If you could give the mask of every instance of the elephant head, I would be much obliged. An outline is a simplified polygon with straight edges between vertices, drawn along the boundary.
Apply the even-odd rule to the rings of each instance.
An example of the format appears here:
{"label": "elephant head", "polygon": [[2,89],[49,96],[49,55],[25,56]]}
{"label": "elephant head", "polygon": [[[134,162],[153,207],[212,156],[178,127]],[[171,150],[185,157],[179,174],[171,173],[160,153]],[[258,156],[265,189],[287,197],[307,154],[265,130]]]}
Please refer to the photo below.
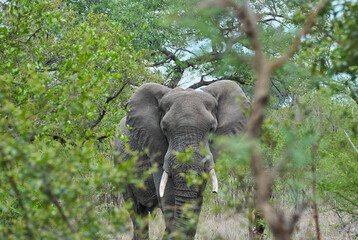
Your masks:
{"label": "elephant head", "polygon": [[[171,89],[155,83],[144,84],[138,89],[129,101],[129,110],[126,123],[129,127],[129,143],[132,149],[141,151],[146,149],[150,162],[158,165],[161,176],[158,180],[154,179],[157,197],[158,195],[163,209],[173,209],[173,228],[193,237],[196,231],[197,217],[194,221],[193,226],[187,229],[185,225],[186,219],[182,211],[183,204],[191,203],[194,215],[199,216],[202,203],[202,196],[206,183],[205,179],[200,185],[188,185],[186,175],[190,172],[195,173],[200,177],[205,173],[210,173],[213,192],[219,191],[215,172],[213,155],[210,149],[208,138],[209,133],[221,135],[226,134],[235,134],[244,128],[246,121],[245,110],[249,108],[249,103],[240,87],[232,81],[222,80],[211,84],[200,91],[195,91],[191,89],[184,90],[179,88]],[[191,161],[180,161],[177,153],[183,152],[190,147],[192,157]],[[169,207],[168,203],[174,206]]]}

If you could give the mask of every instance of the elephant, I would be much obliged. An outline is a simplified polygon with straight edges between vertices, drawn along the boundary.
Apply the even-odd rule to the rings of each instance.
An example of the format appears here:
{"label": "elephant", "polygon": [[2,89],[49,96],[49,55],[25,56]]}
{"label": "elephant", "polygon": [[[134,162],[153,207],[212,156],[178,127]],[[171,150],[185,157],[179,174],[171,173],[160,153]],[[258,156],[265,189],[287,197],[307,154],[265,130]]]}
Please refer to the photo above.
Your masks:
{"label": "elephant", "polygon": [[[199,90],[175,88],[171,89],[156,83],[147,83],[140,86],[129,100],[127,115],[121,121],[116,130],[115,148],[122,162],[132,158],[134,152],[143,152],[137,156],[136,166],[138,177],[142,176],[144,172],[153,167],[157,169],[150,177],[145,179],[144,188],[129,184],[125,187],[124,199],[132,203],[131,217],[134,231],[132,239],[149,239],[149,228],[147,223],[140,226],[136,217],[145,217],[157,207],[161,209],[164,215],[166,228],[165,229],[164,238],[171,239],[178,239],[177,233],[183,234],[184,239],[194,239],[203,200],[203,194],[207,181],[211,180],[213,193],[218,191],[218,182],[214,168],[215,159],[218,153],[211,145],[209,136],[216,135],[232,135],[242,132],[247,120],[247,114],[250,104],[242,89],[235,82],[228,80],[219,80]],[[195,184],[188,184],[187,174],[194,173],[203,180]],[[179,161],[178,153],[185,153],[186,148],[191,150],[190,161]],[[187,214],[183,209],[185,204],[193,214]],[[126,141],[118,137],[119,133],[128,137]]]}

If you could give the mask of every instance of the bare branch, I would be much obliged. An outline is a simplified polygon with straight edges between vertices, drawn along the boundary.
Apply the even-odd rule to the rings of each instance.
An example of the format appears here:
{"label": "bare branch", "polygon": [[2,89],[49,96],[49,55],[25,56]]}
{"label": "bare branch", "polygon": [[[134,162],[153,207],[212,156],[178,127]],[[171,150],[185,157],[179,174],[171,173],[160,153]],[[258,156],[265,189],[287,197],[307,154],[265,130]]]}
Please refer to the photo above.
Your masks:
{"label": "bare branch", "polygon": [[338,192],[332,192],[334,193],[341,197],[342,198],[349,202],[354,206],[358,207],[358,203],[355,201],[348,198],[342,194]]}
{"label": "bare branch", "polygon": [[33,234],[30,228],[29,224],[29,220],[25,206],[23,202],[22,197],[15,181],[14,176],[10,175],[9,178],[10,183],[13,190],[16,196],[20,206],[24,214],[26,230],[28,231],[30,239],[33,237]]}
{"label": "bare branch", "polygon": [[211,84],[216,82],[217,81],[219,80],[213,80],[211,81],[201,81],[190,86],[187,88],[195,89],[199,88],[203,86],[207,86]]}
{"label": "bare branch", "polygon": [[339,43],[339,42],[335,37],[320,26],[319,25],[315,23],[314,26],[316,29],[327,37],[329,38],[334,42]]}
{"label": "bare branch", "polygon": [[191,54],[196,57],[198,57],[196,56],[198,55],[193,52],[189,50],[182,48],[180,48],[176,49],[184,52],[187,52]]}
{"label": "bare branch", "polygon": [[270,22],[275,21],[282,24],[282,22],[275,18],[270,18],[262,20],[258,21],[261,23],[266,23]]}
{"label": "bare branch", "polygon": [[315,158],[317,153],[319,142],[321,141],[322,137],[322,135],[312,146],[311,152],[312,162],[311,170],[312,174],[312,193],[314,198],[312,206],[314,213],[313,217],[315,222],[316,236],[317,240],[321,240],[321,236],[319,222],[319,216],[316,198],[316,171]]}
{"label": "bare branch", "polygon": [[248,85],[250,82],[244,79],[247,77],[244,75],[236,76],[232,75],[230,76],[224,76],[217,79],[218,80],[231,80],[244,85]]}
{"label": "bare branch", "polygon": [[349,136],[345,130],[343,129],[344,132],[350,143],[358,155],[358,150],[357,149],[351,140]]}
{"label": "bare branch", "polygon": [[277,91],[281,96],[282,98],[283,96],[283,95],[279,89],[274,82],[274,79],[271,79],[271,83]]}
{"label": "bare branch", "polygon": [[96,140],[100,142],[102,142],[102,140],[107,138],[110,136],[104,135],[106,136],[97,137],[97,139]]}
{"label": "bare branch", "polygon": [[[193,52],[186,49],[180,48],[176,49],[176,51],[172,52],[166,49],[162,49],[159,51],[167,57],[161,61],[155,63],[150,66],[152,67],[156,67],[169,62],[169,61],[173,61],[175,64],[173,71],[168,74],[168,78],[172,73],[173,75],[167,86],[170,87],[176,87],[181,79],[184,72],[188,67],[196,68],[199,63],[205,63],[214,62],[219,60],[223,58],[224,56],[232,51],[232,48],[239,38],[239,36],[233,35],[227,40],[226,47],[225,51],[218,52],[214,50],[210,52],[205,53],[199,56]],[[180,60],[176,54],[179,51],[185,51],[195,56],[186,60]]]}
{"label": "bare branch", "polygon": [[[126,81],[123,85],[114,95],[107,98],[105,104],[107,104],[119,96],[122,92],[129,82],[130,81]],[[91,129],[93,129],[101,122],[105,115],[107,111],[106,108],[103,108],[102,112],[100,112],[100,113],[97,120],[94,122],[90,128]]]}
{"label": "bare branch", "polygon": [[15,85],[22,86],[26,85],[26,83],[17,82],[13,81],[12,83]]}
{"label": "bare branch", "polygon": [[175,54],[166,49],[162,49],[161,52],[164,54],[170,59],[174,61],[177,61],[178,60]]}
{"label": "bare branch", "polygon": [[43,28],[41,27],[34,32],[35,33],[30,34],[28,39],[25,41],[20,41],[19,39],[19,42],[26,44],[30,42],[31,38],[32,38],[36,37],[37,33],[41,31],[40,30]]}
{"label": "bare branch", "polygon": [[50,68],[46,69],[39,69],[36,71],[41,72],[50,72],[57,71],[60,69],[56,68]]}
{"label": "bare branch", "polygon": [[199,81],[204,81],[204,78],[212,74],[216,71],[217,71],[217,68],[214,68],[214,69],[207,73],[201,76],[201,80]]}
{"label": "bare branch", "polygon": [[149,66],[151,67],[155,67],[163,65],[164,63],[168,63],[169,60],[171,60],[171,56],[167,56],[166,58],[161,61],[155,63]]}
{"label": "bare branch", "polygon": [[76,231],[69,221],[69,220],[65,214],[62,207],[57,199],[51,194],[50,195],[50,201],[55,205],[59,212],[62,218],[65,222],[68,227],[71,231],[72,233],[76,233]]}
{"label": "bare branch", "polygon": [[186,60],[185,62],[188,66],[192,66],[193,67],[196,63],[201,62],[211,62],[219,60],[228,52],[224,51],[226,52],[210,52],[197,57]]}
{"label": "bare branch", "polygon": [[60,142],[63,146],[66,145],[67,141],[63,138],[59,136],[55,135],[51,135],[52,138],[56,141]]}
{"label": "bare branch", "polygon": [[203,77],[201,81],[190,86],[188,88],[196,89],[201,87],[203,86],[207,86],[217,81],[222,80],[230,80],[238,82],[236,83],[244,84],[248,84],[248,82],[244,80],[245,76],[225,76],[220,78],[219,78],[209,81],[205,81],[204,82]]}

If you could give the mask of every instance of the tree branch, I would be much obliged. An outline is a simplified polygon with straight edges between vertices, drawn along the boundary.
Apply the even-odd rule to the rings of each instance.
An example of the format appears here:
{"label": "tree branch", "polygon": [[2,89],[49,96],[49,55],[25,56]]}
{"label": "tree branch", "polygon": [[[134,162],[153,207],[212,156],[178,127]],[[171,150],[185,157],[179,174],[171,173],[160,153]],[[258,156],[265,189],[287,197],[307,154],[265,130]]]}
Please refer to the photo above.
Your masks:
{"label": "tree branch", "polygon": [[13,175],[9,176],[9,181],[13,190],[15,194],[21,209],[22,209],[24,215],[25,221],[26,230],[27,230],[29,234],[29,238],[31,239],[33,238],[33,234],[29,226],[29,217],[28,219],[27,211],[24,204],[19,190],[18,189],[17,185],[13,176],[11,176]]}
{"label": "tree branch", "polygon": [[313,145],[311,150],[312,164],[311,168],[312,176],[312,193],[314,198],[312,206],[313,212],[314,212],[313,217],[315,222],[316,236],[317,240],[321,240],[321,234],[319,222],[319,216],[316,198],[316,171],[315,158],[317,153],[319,142],[321,141],[322,137],[322,135]]}
{"label": "tree branch", "polygon": [[283,95],[279,89],[274,82],[274,79],[271,79],[271,82],[274,87],[281,96],[282,98],[283,96]]}
{"label": "tree branch", "polygon": [[[247,123],[245,130],[250,140],[257,139],[261,132],[265,108],[268,102],[270,94],[270,78],[272,71],[284,64],[294,53],[297,49],[301,41],[301,38],[309,32],[315,22],[319,12],[329,0],[322,0],[315,8],[308,18],[302,29],[293,41],[292,44],[283,56],[271,62],[264,54],[259,38],[259,34],[256,17],[248,6],[248,2],[245,0],[243,5],[238,5],[232,0],[221,0],[221,1],[208,3],[211,5],[219,5],[225,7],[230,7],[234,8],[237,17],[242,24],[241,29],[247,36],[250,40],[254,54],[252,66],[256,72],[256,84],[254,94],[254,101],[252,105],[252,110]],[[252,142],[251,149],[251,168],[254,175],[256,190],[256,206],[263,214],[273,234],[275,239],[290,239],[292,234],[293,228],[285,219],[281,213],[270,204],[271,191],[274,183],[275,175],[274,171],[270,172],[265,170],[264,163],[258,145]],[[301,216],[302,210],[301,213],[296,213],[292,218],[291,223],[296,223]]]}
{"label": "tree branch", "polygon": [[51,135],[52,138],[56,141],[60,142],[63,146],[66,145],[67,141],[63,138],[59,136],[55,135]]}
{"label": "tree branch", "polygon": [[172,57],[171,56],[167,56],[164,60],[154,63],[155,64],[150,65],[150,67],[155,67],[163,65],[163,64],[169,62],[167,61],[172,59]]}
{"label": "tree branch", "polygon": [[38,32],[43,28],[41,26],[40,28],[35,31],[35,32],[28,36],[30,37],[25,41],[20,41],[19,39],[19,42],[26,44],[30,42],[31,38],[35,37]]}
{"label": "tree branch", "polygon": [[357,105],[358,103],[358,90],[355,91],[353,88],[354,87],[349,87],[350,92],[349,95],[355,102]]}
{"label": "tree branch", "polygon": [[102,142],[102,140],[108,138],[108,136],[106,135],[104,136],[98,137],[96,140],[100,142]]}
{"label": "tree branch", "polygon": [[196,56],[198,55],[193,52],[189,50],[182,48],[178,48],[177,50],[190,53],[191,54],[196,57],[198,57]]}
{"label": "tree branch", "polygon": [[168,62],[170,60],[174,62],[175,66],[172,72],[168,76],[173,73],[173,76],[169,82],[168,86],[173,88],[177,86],[182,77],[185,70],[189,67],[195,68],[199,63],[207,63],[216,61],[221,59],[232,50],[233,45],[236,43],[239,37],[233,34],[228,40],[226,44],[226,48],[225,51],[219,52],[214,51],[205,53],[203,55],[199,56],[192,52],[182,48],[179,48],[175,51],[185,51],[195,56],[191,58],[186,60],[181,60],[172,52],[166,49],[162,49],[159,51],[167,57],[165,59],[159,62],[153,64],[152,67],[156,67]]}
{"label": "tree branch", "polygon": [[343,131],[348,139],[350,143],[358,155],[358,150],[357,149],[351,140],[349,136],[345,130],[343,128]]}
{"label": "tree branch", "polygon": [[76,233],[76,231],[69,221],[69,220],[65,214],[62,207],[56,198],[50,193],[50,201],[55,205],[59,212],[62,218],[65,222],[68,227],[71,231],[72,233]]}
{"label": "tree branch", "polygon": [[46,69],[39,69],[36,71],[41,72],[50,72],[57,71],[60,69],[56,68],[50,68]]}
{"label": "tree branch", "polygon": [[214,80],[208,81],[204,81],[203,78],[200,82],[193,84],[187,88],[197,89],[203,86],[207,86],[211,84],[220,80],[231,80],[241,84],[247,84],[248,82],[244,80],[245,76],[226,76],[219,78],[218,78]]}
{"label": "tree branch", "polygon": [[335,38],[335,37],[320,26],[318,24],[314,24],[314,27],[320,32],[324,35],[332,40],[333,42],[338,43],[340,42]]}
{"label": "tree branch", "polygon": [[217,81],[219,80],[213,80],[211,81],[201,81],[190,86],[187,88],[195,89],[199,88],[203,86],[207,86],[211,84],[216,82]]}
{"label": "tree branch", "polygon": [[358,207],[358,206],[357,202],[346,197],[342,194],[338,192],[332,192],[334,193],[341,197],[342,198],[349,202],[354,206]]}
{"label": "tree branch", "polygon": [[[105,106],[107,104],[119,96],[122,92],[129,82],[130,81],[126,81],[123,85],[114,95],[107,98],[105,102]],[[98,119],[94,122],[90,128],[91,130],[93,129],[101,122],[105,115],[107,111],[106,108],[103,108],[98,117]]]}
{"label": "tree branch", "polygon": [[166,49],[161,49],[163,50],[159,50],[164,54],[170,59],[174,61],[177,61],[178,60],[174,53],[173,53]]}

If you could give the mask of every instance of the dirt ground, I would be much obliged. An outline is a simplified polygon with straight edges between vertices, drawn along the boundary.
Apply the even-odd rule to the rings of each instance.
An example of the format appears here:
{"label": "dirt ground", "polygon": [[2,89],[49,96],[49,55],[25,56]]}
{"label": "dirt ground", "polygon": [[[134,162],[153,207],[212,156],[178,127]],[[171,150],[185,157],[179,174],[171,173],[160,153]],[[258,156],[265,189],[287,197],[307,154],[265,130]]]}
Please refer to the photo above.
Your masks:
{"label": "dirt ground", "polygon": [[[227,239],[225,240],[248,239],[248,220],[244,213],[223,213],[216,215],[210,213],[207,206],[201,213],[196,236],[196,240]],[[346,217],[339,216],[330,210],[324,210],[319,213],[320,226],[322,239],[339,240],[353,240],[358,239],[358,222],[357,222],[343,226],[342,222]],[[293,239],[298,240],[315,239],[315,230],[314,221],[312,217],[312,211],[309,209],[305,211],[296,228]],[[160,210],[158,210],[154,218],[150,223],[150,239],[161,239],[163,233],[165,228],[163,216]],[[133,233],[128,233],[117,237],[123,240],[130,240]],[[269,233],[264,236],[264,239],[272,239]]]}

